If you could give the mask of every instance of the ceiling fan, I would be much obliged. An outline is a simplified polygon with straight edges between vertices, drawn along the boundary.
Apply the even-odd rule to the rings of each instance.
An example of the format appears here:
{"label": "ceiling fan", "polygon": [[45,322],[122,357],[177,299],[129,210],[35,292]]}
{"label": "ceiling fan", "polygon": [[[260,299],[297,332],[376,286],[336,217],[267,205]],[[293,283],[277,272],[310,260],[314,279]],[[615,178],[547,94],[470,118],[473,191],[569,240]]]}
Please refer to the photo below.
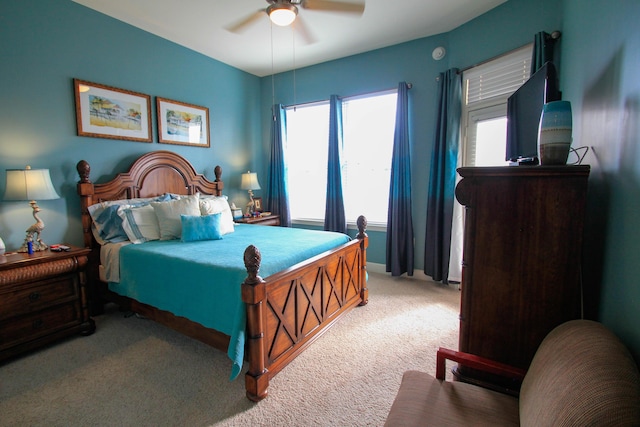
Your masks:
{"label": "ceiling fan", "polygon": [[[227,27],[228,31],[239,33],[255,22],[266,14],[274,24],[281,26],[287,26],[291,24],[295,21],[298,14],[298,6],[304,9],[330,12],[349,13],[361,15],[364,11],[365,7],[364,3],[355,3],[339,1],[321,0],[266,0],[269,6],[264,9],[260,9],[243,19]],[[298,17],[299,22],[295,26],[308,36],[306,37],[310,42],[310,39]]]}

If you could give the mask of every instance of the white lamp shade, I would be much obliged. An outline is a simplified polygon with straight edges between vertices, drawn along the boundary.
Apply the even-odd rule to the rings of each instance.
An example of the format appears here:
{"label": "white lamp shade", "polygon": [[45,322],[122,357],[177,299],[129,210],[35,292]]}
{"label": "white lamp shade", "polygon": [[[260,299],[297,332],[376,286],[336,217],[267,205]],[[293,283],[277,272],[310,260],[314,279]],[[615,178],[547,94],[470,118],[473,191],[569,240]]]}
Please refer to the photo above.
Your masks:
{"label": "white lamp shade", "polygon": [[14,201],[51,200],[60,198],[51,181],[50,174],[48,169],[31,169],[28,165],[26,169],[6,170],[6,187],[4,196],[4,200],[9,201]]}
{"label": "white lamp shade", "polygon": [[261,189],[256,172],[252,173],[249,171],[246,173],[242,174],[241,185],[241,189],[246,190],[257,190]]}
{"label": "white lamp shade", "polygon": [[296,19],[297,13],[297,8],[290,4],[279,4],[270,6],[267,11],[270,18],[273,23],[279,26],[287,26],[291,24]]}

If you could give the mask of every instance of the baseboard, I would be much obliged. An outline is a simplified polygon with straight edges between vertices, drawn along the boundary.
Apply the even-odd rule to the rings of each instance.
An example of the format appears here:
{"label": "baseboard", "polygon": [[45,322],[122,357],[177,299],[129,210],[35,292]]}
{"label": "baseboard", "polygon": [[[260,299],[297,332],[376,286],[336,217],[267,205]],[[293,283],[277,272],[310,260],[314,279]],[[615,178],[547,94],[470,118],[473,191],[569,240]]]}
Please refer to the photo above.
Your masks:
{"label": "baseboard", "polygon": [[[369,272],[390,275],[390,273],[386,272],[386,264],[367,262],[367,269]],[[433,282],[433,279],[429,276],[425,274],[422,270],[414,270],[413,276],[407,276],[406,272],[399,277],[402,277],[419,280]]]}

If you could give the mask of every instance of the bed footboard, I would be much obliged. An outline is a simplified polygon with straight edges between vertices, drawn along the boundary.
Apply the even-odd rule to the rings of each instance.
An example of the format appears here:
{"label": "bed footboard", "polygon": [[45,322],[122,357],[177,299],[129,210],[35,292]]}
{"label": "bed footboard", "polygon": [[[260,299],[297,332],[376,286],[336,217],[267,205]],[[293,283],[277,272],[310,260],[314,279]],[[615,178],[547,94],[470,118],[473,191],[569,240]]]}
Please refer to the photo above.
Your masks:
{"label": "bed footboard", "polygon": [[324,253],[284,271],[275,274],[264,280],[259,276],[261,257],[259,249],[252,245],[245,250],[244,261],[248,276],[242,285],[242,298],[247,308],[247,356],[249,368],[245,376],[246,395],[250,400],[259,401],[267,397],[269,381],[312,342],[320,336],[337,320],[355,306],[368,304],[368,290],[366,286],[366,249],[368,245],[365,217],[360,216],[357,223],[359,231],[356,239],[336,249]]}

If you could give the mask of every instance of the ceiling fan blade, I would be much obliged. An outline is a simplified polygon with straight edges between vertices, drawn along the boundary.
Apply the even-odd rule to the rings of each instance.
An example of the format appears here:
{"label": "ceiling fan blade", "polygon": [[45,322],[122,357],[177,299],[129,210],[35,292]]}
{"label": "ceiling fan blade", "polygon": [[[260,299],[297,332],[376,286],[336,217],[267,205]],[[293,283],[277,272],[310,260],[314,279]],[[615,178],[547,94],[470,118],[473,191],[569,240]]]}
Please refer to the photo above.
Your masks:
{"label": "ceiling fan blade", "polygon": [[295,33],[299,34],[302,40],[307,44],[313,44],[318,40],[312,35],[304,21],[299,15],[292,25],[294,29]]}
{"label": "ceiling fan blade", "polygon": [[322,0],[304,0],[301,6],[306,9],[313,10],[344,12],[355,13],[362,14],[365,9],[365,3],[353,3],[336,1]]}
{"label": "ceiling fan blade", "polygon": [[224,28],[231,32],[237,32],[235,33],[241,32],[248,28],[252,24],[261,18],[266,14],[265,9],[261,9],[241,20]]}

